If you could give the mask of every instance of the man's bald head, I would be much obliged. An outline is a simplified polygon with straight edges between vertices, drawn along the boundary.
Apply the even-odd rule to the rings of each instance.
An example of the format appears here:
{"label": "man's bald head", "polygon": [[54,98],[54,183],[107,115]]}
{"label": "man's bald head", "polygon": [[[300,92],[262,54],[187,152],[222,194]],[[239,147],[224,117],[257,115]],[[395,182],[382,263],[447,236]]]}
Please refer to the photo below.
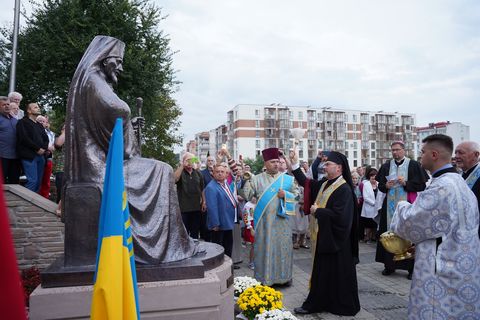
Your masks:
{"label": "man's bald head", "polygon": [[216,164],[216,160],[215,157],[211,156],[208,156],[207,159],[207,167],[213,169],[214,165]]}
{"label": "man's bald head", "polygon": [[456,147],[455,152],[455,156],[456,162],[458,167],[464,171],[467,171],[474,166],[479,162],[480,152],[480,146],[477,142],[471,141],[466,141],[461,143]]}
{"label": "man's bald head", "polygon": [[37,115],[36,121],[41,124],[42,124],[44,128],[47,128],[47,122],[48,122],[47,118],[41,115],[39,115],[38,117]]}

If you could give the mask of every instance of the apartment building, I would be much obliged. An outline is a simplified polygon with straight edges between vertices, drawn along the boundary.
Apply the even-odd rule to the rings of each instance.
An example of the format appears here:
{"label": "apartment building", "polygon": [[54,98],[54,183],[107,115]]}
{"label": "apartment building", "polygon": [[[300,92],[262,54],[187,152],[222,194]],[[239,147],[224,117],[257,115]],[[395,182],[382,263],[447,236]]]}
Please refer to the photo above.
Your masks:
{"label": "apartment building", "polygon": [[186,152],[188,152],[196,155],[197,153],[197,145],[195,140],[191,140],[187,142],[186,147]]}
{"label": "apartment building", "polygon": [[210,149],[210,133],[208,132],[200,132],[195,135],[196,149],[194,154],[198,157],[201,163],[205,163],[206,161],[207,154],[209,153]]}
{"label": "apartment building", "polygon": [[227,144],[236,159],[240,154],[245,158],[255,158],[264,148],[277,147],[287,150],[293,147],[293,140],[290,129],[297,128],[305,129],[305,134],[298,142],[299,159],[311,161],[316,157],[318,149],[329,150],[336,150],[346,154],[351,167],[366,165],[378,167],[387,159],[391,159],[390,145],[393,141],[404,140],[408,157],[417,158],[417,141],[415,129],[415,115],[406,113],[341,109],[329,107],[287,106],[279,104],[264,105],[248,104],[242,104],[236,106],[227,113]]}
{"label": "apartment building", "polygon": [[419,145],[421,145],[421,141],[426,137],[433,134],[444,134],[450,136],[452,139],[455,147],[462,142],[470,140],[470,127],[459,122],[453,122],[447,121],[445,122],[430,123],[426,126],[421,127],[417,127],[417,136]]}

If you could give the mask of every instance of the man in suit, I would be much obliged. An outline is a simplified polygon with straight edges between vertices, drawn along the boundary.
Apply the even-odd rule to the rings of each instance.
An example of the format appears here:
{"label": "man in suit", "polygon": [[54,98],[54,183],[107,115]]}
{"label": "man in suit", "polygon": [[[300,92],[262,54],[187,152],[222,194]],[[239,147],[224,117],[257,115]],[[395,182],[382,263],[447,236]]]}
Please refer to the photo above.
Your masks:
{"label": "man in suit", "polygon": [[226,182],[227,174],[227,168],[221,164],[216,164],[214,167],[213,176],[214,180],[209,183],[205,189],[205,194],[207,209],[207,224],[208,228],[211,232],[211,241],[223,246],[225,250],[225,254],[231,258],[233,242],[233,228],[236,216],[237,202],[233,192],[230,189]]}

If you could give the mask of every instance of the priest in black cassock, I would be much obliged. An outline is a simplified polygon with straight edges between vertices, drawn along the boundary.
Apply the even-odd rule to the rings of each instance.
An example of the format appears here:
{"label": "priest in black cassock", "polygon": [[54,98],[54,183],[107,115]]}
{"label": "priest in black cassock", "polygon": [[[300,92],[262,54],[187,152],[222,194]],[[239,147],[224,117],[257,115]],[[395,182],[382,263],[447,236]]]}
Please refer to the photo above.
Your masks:
{"label": "priest in black cassock", "polygon": [[[378,184],[378,189],[385,194],[385,198],[382,207],[379,211],[380,220],[379,223],[379,235],[390,229],[390,222],[398,202],[401,201],[407,201],[411,203],[415,201],[417,193],[425,189],[428,176],[426,172],[421,166],[419,162],[410,159],[405,156],[405,144],[401,141],[396,141],[391,144],[392,160],[387,160],[381,167],[376,177]],[[377,242],[376,261],[384,264],[383,275],[387,276],[393,273],[397,269],[408,270],[407,278],[411,280],[414,266],[414,259],[393,261],[393,254],[386,251],[380,242]]]}
{"label": "priest in black cassock", "polygon": [[307,179],[299,167],[298,157],[294,151],[289,154],[292,162],[292,172],[299,184],[305,188],[305,196],[309,195],[308,211],[318,220],[318,234],[308,297],[301,307],[295,308],[294,313],[305,314],[321,312],[329,312],[337,315],[354,316],[360,309],[356,271],[355,265],[358,261],[358,245],[356,201],[348,161],[343,154],[334,151],[329,153],[324,167],[327,180],[321,182],[314,180]]}

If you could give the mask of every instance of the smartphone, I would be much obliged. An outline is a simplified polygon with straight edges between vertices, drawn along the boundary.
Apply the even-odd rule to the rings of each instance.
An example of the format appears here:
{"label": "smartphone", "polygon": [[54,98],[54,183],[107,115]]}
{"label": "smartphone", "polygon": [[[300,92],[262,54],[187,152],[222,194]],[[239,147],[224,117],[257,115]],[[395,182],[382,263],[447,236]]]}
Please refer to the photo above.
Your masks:
{"label": "smartphone", "polygon": [[189,160],[190,163],[192,164],[199,163],[199,159],[195,156],[190,159]]}

